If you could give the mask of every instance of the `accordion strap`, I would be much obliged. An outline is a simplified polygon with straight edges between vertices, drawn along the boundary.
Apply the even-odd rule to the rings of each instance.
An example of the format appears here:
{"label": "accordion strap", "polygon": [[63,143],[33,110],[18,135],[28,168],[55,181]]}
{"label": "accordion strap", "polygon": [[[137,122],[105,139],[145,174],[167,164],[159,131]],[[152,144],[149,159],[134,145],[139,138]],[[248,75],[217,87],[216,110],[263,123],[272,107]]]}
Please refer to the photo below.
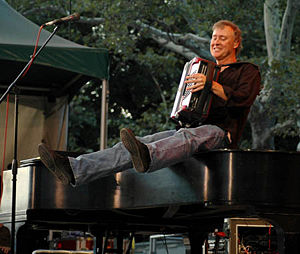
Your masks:
{"label": "accordion strap", "polygon": [[203,90],[202,90],[200,98],[195,111],[196,112],[201,115],[200,116],[202,119],[202,116],[207,116],[209,108],[204,108],[207,103],[211,100],[212,96],[211,90],[212,86],[214,71],[216,64],[212,62],[208,62],[208,67],[207,71],[206,80]]}

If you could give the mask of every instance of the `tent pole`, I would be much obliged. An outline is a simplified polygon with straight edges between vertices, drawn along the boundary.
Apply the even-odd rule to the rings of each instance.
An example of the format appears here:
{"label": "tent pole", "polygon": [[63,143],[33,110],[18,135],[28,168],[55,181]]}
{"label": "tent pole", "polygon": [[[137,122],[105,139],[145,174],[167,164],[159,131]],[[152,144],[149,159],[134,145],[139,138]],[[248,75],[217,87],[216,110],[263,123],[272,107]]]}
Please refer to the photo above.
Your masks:
{"label": "tent pole", "polygon": [[106,148],[107,144],[107,122],[108,106],[109,88],[109,86],[108,81],[104,79],[103,81],[102,79],[102,92],[101,111],[101,116],[100,135],[100,150],[104,150]]}

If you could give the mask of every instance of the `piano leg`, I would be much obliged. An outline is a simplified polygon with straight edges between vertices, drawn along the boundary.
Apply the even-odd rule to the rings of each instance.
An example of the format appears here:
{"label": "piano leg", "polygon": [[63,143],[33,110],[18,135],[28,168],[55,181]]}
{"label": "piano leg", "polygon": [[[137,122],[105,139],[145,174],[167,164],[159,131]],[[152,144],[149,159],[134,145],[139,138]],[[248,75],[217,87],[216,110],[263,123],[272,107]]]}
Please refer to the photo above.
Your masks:
{"label": "piano leg", "polygon": [[291,233],[286,233],[285,236],[285,254],[294,253],[300,253],[300,233],[298,232],[295,232]]}
{"label": "piano leg", "polygon": [[98,233],[94,234],[96,237],[96,249],[95,247],[96,253],[94,254],[99,254],[103,253],[102,247],[103,245],[103,234],[96,232]]}
{"label": "piano leg", "polygon": [[290,215],[289,216],[287,212],[287,215],[277,214],[268,215],[269,220],[275,228],[277,236],[277,242],[278,250],[279,254],[281,254],[300,253],[300,215],[296,214]]}
{"label": "piano leg", "polygon": [[207,232],[196,232],[192,231],[194,232],[189,232],[190,247],[190,251],[187,250],[186,254],[197,254],[202,253],[202,247],[204,243],[207,238],[208,234]]}
{"label": "piano leg", "polygon": [[48,230],[36,230],[25,224],[18,229],[16,237],[16,253],[19,254],[28,254],[33,252],[34,250],[39,249],[45,249],[49,248],[48,243],[45,239],[47,239],[48,234]]}

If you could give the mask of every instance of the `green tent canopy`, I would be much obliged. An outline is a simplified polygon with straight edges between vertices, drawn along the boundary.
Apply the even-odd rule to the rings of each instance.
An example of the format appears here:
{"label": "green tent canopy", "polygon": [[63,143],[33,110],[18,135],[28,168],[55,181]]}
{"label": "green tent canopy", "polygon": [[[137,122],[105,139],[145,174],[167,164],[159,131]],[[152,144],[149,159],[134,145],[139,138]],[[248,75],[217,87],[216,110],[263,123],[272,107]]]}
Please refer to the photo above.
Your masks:
{"label": "green tent canopy", "polygon": [[[109,62],[108,52],[106,49],[85,47],[55,35],[35,60],[29,72],[17,85],[21,90],[21,94],[40,95],[49,95],[59,97],[67,94],[72,95],[83,85],[89,80],[94,79],[108,80]],[[33,23],[21,15],[9,6],[4,0],[0,0],[0,64],[1,68],[0,83],[0,95],[5,91],[9,84],[13,81],[29,60],[33,52],[39,30],[39,26]],[[47,30],[42,30],[39,43],[39,47],[44,43],[50,34]]]}

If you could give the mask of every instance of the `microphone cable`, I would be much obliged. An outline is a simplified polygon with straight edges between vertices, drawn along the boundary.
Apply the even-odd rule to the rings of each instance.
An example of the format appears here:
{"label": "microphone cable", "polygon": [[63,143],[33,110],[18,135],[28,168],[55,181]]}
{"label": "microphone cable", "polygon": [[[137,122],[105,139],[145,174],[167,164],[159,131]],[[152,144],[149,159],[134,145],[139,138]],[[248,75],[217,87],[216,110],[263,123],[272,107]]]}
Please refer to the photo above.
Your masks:
{"label": "microphone cable", "polygon": [[[7,130],[8,122],[9,104],[9,95],[8,93],[7,98],[6,114],[5,121],[4,140],[3,153],[3,157],[1,173],[1,184],[0,203],[0,208],[1,206],[3,191],[3,176],[5,165],[6,146],[7,144]],[[24,72],[21,77],[22,78],[26,75],[30,68],[35,58],[35,56],[37,49],[41,32],[44,26],[44,24],[40,26],[36,41],[36,42],[33,54],[32,54],[30,62],[27,68]]]}
{"label": "microphone cable", "polygon": [[44,26],[44,24],[40,26],[37,38],[36,43],[33,54],[32,53],[31,60],[28,67],[27,68],[24,72],[21,78],[22,78],[26,75],[30,68],[35,58],[35,56],[37,49],[40,36],[40,34]]}

